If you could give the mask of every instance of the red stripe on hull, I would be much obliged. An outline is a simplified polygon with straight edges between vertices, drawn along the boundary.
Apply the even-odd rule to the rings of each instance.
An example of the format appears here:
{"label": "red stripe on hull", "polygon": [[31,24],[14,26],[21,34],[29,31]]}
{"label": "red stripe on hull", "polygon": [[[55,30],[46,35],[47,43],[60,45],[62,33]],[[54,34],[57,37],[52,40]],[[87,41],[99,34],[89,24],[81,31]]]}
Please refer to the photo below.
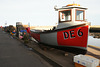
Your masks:
{"label": "red stripe on hull", "polygon": [[31,32],[31,36],[38,41],[40,41],[40,34],[35,33]]}
{"label": "red stripe on hull", "polygon": [[61,31],[57,32],[57,41],[59,46],[74,46],[83,47],[87,47],[88,33],[88,25],[86,26],[80,27],[72,29],[66,30]]}

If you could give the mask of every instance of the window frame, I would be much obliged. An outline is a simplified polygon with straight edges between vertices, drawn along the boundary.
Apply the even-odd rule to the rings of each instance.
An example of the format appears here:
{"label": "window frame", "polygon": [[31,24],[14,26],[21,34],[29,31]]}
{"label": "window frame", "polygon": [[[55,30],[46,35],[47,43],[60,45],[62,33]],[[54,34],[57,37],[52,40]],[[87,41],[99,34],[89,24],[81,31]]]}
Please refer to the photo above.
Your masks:
{"label": "window frame", "polygon": [[[75,12],[75,21],[85,21],[85,10],[76,9]],[[77,20],[77,11],[83,11],[83,20]]]}
{"label": "window frame", "polygon": [[[72,21],[72,9],[69,9],[65,10],[59,11],[59,23],[68,22]],[[62,11],[71,11],[71,13],[70,20],[66,21],[61,21],[60,12],[64,12]]]}

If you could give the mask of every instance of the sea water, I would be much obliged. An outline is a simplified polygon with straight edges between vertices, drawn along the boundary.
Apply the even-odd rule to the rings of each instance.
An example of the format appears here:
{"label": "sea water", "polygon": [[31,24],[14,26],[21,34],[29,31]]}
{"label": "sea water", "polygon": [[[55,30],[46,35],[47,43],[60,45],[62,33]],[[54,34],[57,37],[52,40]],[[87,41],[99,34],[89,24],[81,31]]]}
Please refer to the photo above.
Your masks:
{"label": "sea water", "polygon": [[100,47],[100,38],[93,38],[93,36],[88,36],[88,44],[91,45],[95,46]]}

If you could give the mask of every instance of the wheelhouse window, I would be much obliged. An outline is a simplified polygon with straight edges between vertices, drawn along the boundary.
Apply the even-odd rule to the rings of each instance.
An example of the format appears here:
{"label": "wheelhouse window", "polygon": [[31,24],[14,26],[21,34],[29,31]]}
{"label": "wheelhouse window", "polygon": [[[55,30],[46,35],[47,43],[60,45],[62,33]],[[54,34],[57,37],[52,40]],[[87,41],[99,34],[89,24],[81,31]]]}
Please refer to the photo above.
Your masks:
{"label": "wheelhouse window", "polygon": [[66,21],[71,21],[71,10],[65,10],[67,11],[62,11],[58,12],[60,13],[60,20],[61,22]]}
{"label": "wheelhouse window", "polygon": [[81,21],[85,20],[84,19],[84,11],[82,10],[76,10],[76,20]]}

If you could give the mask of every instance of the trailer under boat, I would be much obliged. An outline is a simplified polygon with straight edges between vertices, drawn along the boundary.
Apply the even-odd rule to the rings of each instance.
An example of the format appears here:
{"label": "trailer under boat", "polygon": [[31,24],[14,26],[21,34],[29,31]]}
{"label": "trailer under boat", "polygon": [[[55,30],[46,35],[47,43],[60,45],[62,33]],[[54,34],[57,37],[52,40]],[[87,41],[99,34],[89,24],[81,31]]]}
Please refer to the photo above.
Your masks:
{"label": "trailer under boat", "polygon": [[34,29],[29,31],[28,27],[27,30],[33,38],[37,40],[40,43],[44,44],[44,45],[59,49],[69,52],[76,54],[86,54],[87,50],[88,33],[89,29],[88,31],[89,27],[87,23],[89,23],[85,21],[85,10],[88,8],[84,8],[78,5],[74,4],[69,4],[71,5],[68,5],[64,7],[57,9],[56,7],[56,9],[59,13],[59,24],[51,30],[36,30]]}

